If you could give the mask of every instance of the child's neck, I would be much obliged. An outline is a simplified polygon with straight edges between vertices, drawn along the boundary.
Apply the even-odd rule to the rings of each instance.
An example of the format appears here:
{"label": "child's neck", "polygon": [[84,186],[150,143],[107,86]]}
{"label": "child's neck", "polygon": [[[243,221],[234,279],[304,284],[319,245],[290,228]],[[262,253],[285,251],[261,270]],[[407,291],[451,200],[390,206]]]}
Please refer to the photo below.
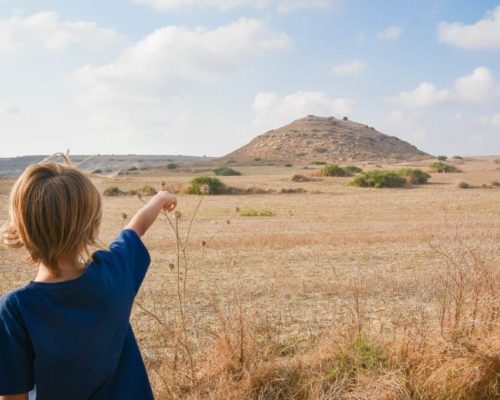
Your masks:
{"label": "child's neck", "polygon": [[42,263],[39,266],[37,274],[35,278],[35,282],[60,282],[75,279],[82,275],[86,269],[86,265],[80,262],[76,261],[62,260],[58,260],[58,270],[56,271],[48,267]]}

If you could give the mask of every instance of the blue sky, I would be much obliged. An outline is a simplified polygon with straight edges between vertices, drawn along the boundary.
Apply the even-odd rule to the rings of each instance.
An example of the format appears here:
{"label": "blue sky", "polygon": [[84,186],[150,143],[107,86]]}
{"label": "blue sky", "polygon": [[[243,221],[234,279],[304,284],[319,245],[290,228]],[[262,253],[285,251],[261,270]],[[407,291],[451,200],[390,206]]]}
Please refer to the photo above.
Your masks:
{"label": "blue sky", "polygon": [[258,134],[309,114],[343,116],[375,127],[382,132],[402,138],[433,154],[462,155],[500,154],[500,3],[492,1],[421,1],[417,2],[336,0],[158,0],[87,1],[0,0],[0,157],[46,153],[71,149],[72,153],[116,153],[222,155],[244,144]]}

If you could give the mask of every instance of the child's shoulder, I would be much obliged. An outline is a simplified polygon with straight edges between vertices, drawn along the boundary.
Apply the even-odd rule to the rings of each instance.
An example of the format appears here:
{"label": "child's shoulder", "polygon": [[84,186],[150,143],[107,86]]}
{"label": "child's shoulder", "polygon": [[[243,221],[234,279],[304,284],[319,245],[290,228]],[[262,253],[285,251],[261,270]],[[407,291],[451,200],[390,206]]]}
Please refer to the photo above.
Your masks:
{"label": "child's shoulder", "polygon": [[0,297],[0,316],[6,313],[11,313],[15,312],[20,301],[27,291],[29,287],[24,286],[7,293]]}

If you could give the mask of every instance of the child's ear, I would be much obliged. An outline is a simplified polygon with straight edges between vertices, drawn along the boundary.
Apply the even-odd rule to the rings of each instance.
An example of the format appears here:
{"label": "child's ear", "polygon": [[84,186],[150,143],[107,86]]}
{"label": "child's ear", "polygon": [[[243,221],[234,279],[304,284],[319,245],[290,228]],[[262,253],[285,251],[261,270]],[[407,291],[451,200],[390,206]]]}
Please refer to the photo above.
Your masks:
{"label": "child's ear", "polygon": [[12,223],[7,223],[9,224],[6,224],[0,228],[0,233],[1,231],[3,239],[2,241],[5,246],[12,248],[19,248],[23,246],[23,244],[19,236],[15,227]]}

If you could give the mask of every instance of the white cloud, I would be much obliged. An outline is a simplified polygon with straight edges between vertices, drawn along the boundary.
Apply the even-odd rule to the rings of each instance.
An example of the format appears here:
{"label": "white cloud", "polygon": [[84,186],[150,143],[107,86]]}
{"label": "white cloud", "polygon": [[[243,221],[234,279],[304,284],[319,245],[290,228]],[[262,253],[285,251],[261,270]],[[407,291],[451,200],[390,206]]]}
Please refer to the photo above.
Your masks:
{"label": "white cloud", "polygon": [[391,98],[390,100],[401,107],[408,108],[422,108],[437,104],[450,98],[450,92],[447,90],[438,90],[433,84],[426,82],[422,82],[419,86],[412,91],[406,92],[402,92],[398,95]]}
{"label": "white cloud", "polygon": [[409,109],[425,108],[431,106],[447,101],[454,101],[472,103],[478,103],[486,101],[500,94],[500,87],[493,77],[489,69],[485,67],[478,67],[471,74],[455,79],[453,90],[443,89],[438,89],[431,83],[427,82],[423,82],[412,91],[403,92],[389,99],[398,106]]}
{"label": "white cloud", "polygon": [[285,50],[291,47],[291,41],[286,35],[270,31],[261,20],[242,18],[228,25],[209,31],[199,28],[194,30],[173,26],[164,27],[155,31],[133,46],[129,48],[113,63],[99,67],[86,66],[77,71],[75,75],[78,81],[100,94],[105,92],[120,93],[136,98],[143,96],[150,97],[166,93],[170,95],[187,82],[202,82],[216,78],[224,72],[232,69],[263,53],[278,50]]}
{"label": "white cloud", "polygon": [[0,19],[0,53],[23,48],[41,48],[48,51],[55,52],[62,51],[73,45],[80,45],[92,51],[98,50],[110,45],[114,44],[121,40],[121,36],[113,30],[98,27],[94,22],[80,21],[61,21],[56,13],[48,11],[44,11],[23,18],[15,16],[7,19]]}
{"label": "white cloud", "polygon": [[269,127],[282,125],[296,119],[312,114],[320,116],[328,116],[335,115],[341,117],[352,113],[356,104],[354,100],[341,98],[333,99],[329,98],[325,93],[314,91],[300,91],[284,96],[280,96],[272,92],[261,92],[257,94],[254,100],[253,107],[255,114],[255,124]]}
{"label": "white cloud", "polygon": [[455,82],[455,89],[457,100],[476,102],[486,101],[498,91],[497,85],[488,68],[482,67],[478,67],[469,75],[458,78]]}
{"label": "white cloud", "polygon": [[465,25],[460,22],[450,23],[442,22],[438,24],[438,37],[440,42],[447,43],[465,49],[477,49],[500,48],[500,6],[497,6],[495,10],[489,13],[482,19],[471,25]]}
{"label": "white cloud", "polygon": [[403,30],[399,27],[394,25],[389,27],[383,31],[377,33],[377,38],[380,40],[390,40],[399,38]]}
{"label": "white cloud", "polygon": [[259,8],[272,7],[281,12],[288,12],[301,9],[312,8],[325,8],[336,5],[342,0],[132,0],[136,3],[150,6],[159,11],[168,11],[183,7],[211,7],[223,11],[239,7],[250,7]]}
{"label": "white cloud", "polygon": [[480,117],[480,123],[484,126],[486,126],[496,128],[500,128],[500,113],[498,113],[488,116],[484,116]]}
{"label": "white cloud", "polygon": [[[286,35],[272,31],[260,20],[243,18],[214,30],[194,29],[172,26],[157,29],[126,50],[112,63],[101,66],[86,66],[74,72],[73,80],[81,92],[78,101],[88,131],[101,134],[113,140],[137,142],[137,135],[141,134],[141,140],[162,142],[168,138],[169,146],[189,142],[196,148],[207,141],[199,131],[210,132],[217,126],[217,118],[206,110],[213,109],[211,101],[203,89],[216,81],[227,82],[231,72],[245,66],[264,54],[286,51],[292,44]],[[212,95],[215,104],[224,96],[218,93]],[[205,101],[206,105],[197,110],[200,101]],[[205,121],[198,121],[201,116],[209,114]],[[199,94],[207,96],[204,100],[197,100]],[[226,130],[230,123],[226,121]],[[169,152],[167,148],[161,151]]]}
{"label": "white cloud", "polygon": [[332,73],[336,75],[343,76],[353,76],[358,75],[366,70],[366,64],[362,62],[357,60],[352,61],[347,63],[335,65],[332,69]]}

